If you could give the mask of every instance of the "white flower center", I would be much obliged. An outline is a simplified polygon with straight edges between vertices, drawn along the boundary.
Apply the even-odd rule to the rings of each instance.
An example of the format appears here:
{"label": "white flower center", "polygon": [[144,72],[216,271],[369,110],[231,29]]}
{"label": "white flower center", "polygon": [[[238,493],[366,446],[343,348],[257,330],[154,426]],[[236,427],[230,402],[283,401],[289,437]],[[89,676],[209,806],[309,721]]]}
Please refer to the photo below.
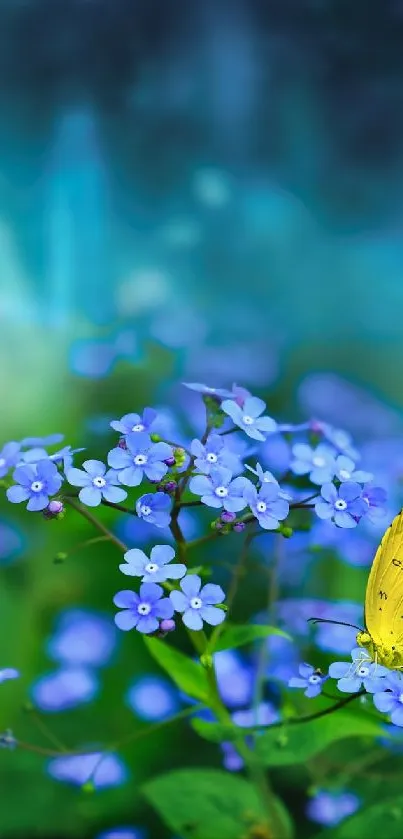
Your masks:
{"label": "white flower center", "polygon": [[358,675],[364,678],[367,677],[370,671],[369,672],[369,667],[365,666],[366,665],[361,665],[358,669],[357,671]]}
{"label": "white flower center", "polygon": [[140,432],[144,431],[145,427],[142,423],[137,423],[131,428],[132,432]]}
{"label": "white flower center", "polygon": [[98,476],[94,478],[92,482],[94,486],[98,488],[102,488],[106,485],[106,481],[104,477],[100,476]]}
{"label": "white flower center", "polygon": [[151,611],[151,605],[148,603],[140,603],[137,608],[138,613],[143,616],[147,616]]}
{"label": "white flower center", "polygon": [[145,567],[145,571],[148,573],[153,574],[157,572],[158,570],[158,565],[155,563],[149,562]]}
{"label": "white flower center", "polygon": [[1,468],[6,465],[6,460],[4,458],[0,458],[0,468]]}
{"label": "white flower center", "polygon": [[341,479],[345,480],[349,480],[351,476],[351,473],[348,471],[344,469],[341,469],[339,473]]}
{"label": "white flower center", "polygon": [[403,703],[403,693],[399,695],[398,700],[402,705]]}
{"label": "white flower center", "polygon": [[255,422],[254,418],[248,415],[243,415],[242,420],[245,425],[251,425]]}
{"label": "white flower center", "polygon": [[259,501],[256,506],[257,510],[259,513],[263,513],[266,511],[267,507],[266,503],[263,501]]}
{"label": "white flower center", "polygon": [[[212,452],[209,452],[206,458],[209,463],[216,463],[218,458],[216,454]],[[1,465],[1,461],[0,463]]]}
{"label": "white flower center", "polygon": [[144,454],[139,454],[134,457],[134,464],[137,466],[142,466],[146,464],[148,459],[146,455]]}
{"label": "white flower center", "polygon": [[152,512],[150,507],[146,505],[141,505],[140,507],[140,511],[143,516],[149,516],[151,513]]}
{"label": "white flower center", "polygon": [[227,487],[221,486],[220,486],[215,489],[215,493],[218,497],[223,498],[227,496],[228,495],[228,491]]}
{"label": "white flower center", "polygon": [[369,507],[370,505],[370,501],[368,496],[366,495],[362,495],[361,498],[366,502]]}
{"label": "white flower center", "polygon": [[43,486],[43,483],[40,481],[34,481],[31,485],[31,490],[34,492],[38,492],[38,493],[42,490]]}
{"label": "white flower center", "polygon": [[197,597],[193,597],[190,601],[190,605],[192,609],[200,609],[202,606],[202,602],[201,598]]}
{"label": "white flower center", "polygon": [[314,466],[319,468],[324,467],[326,462],[324,457],[322,456],[318,456],[318,455],[313,457],[312,462]]}
{"label": "white flower center", "polygon": [[313,674],[308,678],[308,682],[312,684],[316,684],[320,682],[321,681],[321,677],[317,674]]}
{"label": "white flower center", "polygon": [[347,502],[342,499],[338,499],[335,503],[335,508],[340,511],[344,511],[347,507]]}

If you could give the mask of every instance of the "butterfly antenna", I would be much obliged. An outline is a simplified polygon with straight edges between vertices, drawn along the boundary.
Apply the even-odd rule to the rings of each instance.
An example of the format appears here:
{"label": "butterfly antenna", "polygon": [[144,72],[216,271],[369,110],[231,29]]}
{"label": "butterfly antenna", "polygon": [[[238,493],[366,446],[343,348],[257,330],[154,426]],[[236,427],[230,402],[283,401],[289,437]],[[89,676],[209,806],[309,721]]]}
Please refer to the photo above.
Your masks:
{"label": "butterfly antenna", "polygon": [[315,624],[320,623],[327,623],[339,625],[346,626],[356,629],[361,632],[364,631],[362,627],[346,622],[328,619],[320,618],[309,618],[308,621]]}

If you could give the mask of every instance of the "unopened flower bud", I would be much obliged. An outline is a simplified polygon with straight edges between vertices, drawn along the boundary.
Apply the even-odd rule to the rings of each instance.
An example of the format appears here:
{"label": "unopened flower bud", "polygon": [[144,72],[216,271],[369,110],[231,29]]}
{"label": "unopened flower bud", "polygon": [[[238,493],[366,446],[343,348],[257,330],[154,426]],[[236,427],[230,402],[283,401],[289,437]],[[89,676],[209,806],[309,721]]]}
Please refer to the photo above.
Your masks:
{"label": "unopened flower bud", "polygon": [[162,487],[162,491],[163,491],[169,494],[174,492],[177,488],[177,483],[174,481],[167,481]]}
{"label": "unopened flower bud", "polygon": [[46,519],[55,518],[61,515],[64,511],[64,506],[63,502],[59,500],[54,499],[49,502],[47,507],[43,510],[43,514]]}
{"label": "unopened flower bud", "polygon": [[154,432],[150,434],[150,438],[153,443],[156,443],[161,441],[162,439],[160,435]]}
{"label": "unopened flower bud", "polygon": [[217,520],[211,524],[212,529],[217,530],[222,530],[224,527],[223,521]]}
{"label": "unopened flower bud", "polygon": [[236,517],[236,514],[232,512],[227,511],[223,511],[221,515],[221,521],[227,524],[232,522]]}
{"label": "unopened flower bud", "polygon": [[118,443],[118,447],[122,449],[127,450],[127,446],[126,441],[124,437],[121,437]]}
{"label": "unopened flower bud", "polygon": [[166,458],[164,462],[168,467],[171,467],[175,465],[176,463],[175,457],[173,456]]}
{"label": "unopened flower bud", "polygon": [[174,631],[176,627],[175,621],[172,619],[163,619],[160,624],[160,631],[165,634]]}
{"label": "unopened flower bud", "polygon": [[177,447],[174,449],[174,453],[175,463],[177,467],[179,467],[183,466],[186,460],[186,454],[185,450],[181,447]]}
{"label": "unopened flower bud", "polygon": [[233,528],[234,532],[240,533],[244,531],[246,526],[244,522],[237,522],[234,526]]}

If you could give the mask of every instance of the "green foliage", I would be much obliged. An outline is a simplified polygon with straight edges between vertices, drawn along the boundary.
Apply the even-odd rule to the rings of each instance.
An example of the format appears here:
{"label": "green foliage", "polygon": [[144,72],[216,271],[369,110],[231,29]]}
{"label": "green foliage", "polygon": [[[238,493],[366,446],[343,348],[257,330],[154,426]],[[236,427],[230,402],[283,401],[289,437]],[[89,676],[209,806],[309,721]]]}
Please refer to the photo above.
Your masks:
{"label": "green foliage", "polygon": [[373,837],[387,837],[387,839],[401,839],[402,835],[403,813],[403,797],[399,796],[394,799],[379,802],[354,814],[337,827],[320,833],[314,839],[369,839]]}
{"label": "green foliage", "polygon": [[247,645],[257,640],[262,639],[271,635],[278,635],[290,640],[290,636],[285,632],[272,626],[256,625],[237,625],[225,624],[223,629],[216,642],[210,652],[217,652],[221,650],[232,649]]}
{"label": "green foliage", "polygon": [[179,651],[170,646],[167,642],[151,637],[145,637],[144,640],[151,655],[168,674],[180,689],[190,696],[203,702],[207,702],[208,692],[208,688],[205,670],[201,665]]}

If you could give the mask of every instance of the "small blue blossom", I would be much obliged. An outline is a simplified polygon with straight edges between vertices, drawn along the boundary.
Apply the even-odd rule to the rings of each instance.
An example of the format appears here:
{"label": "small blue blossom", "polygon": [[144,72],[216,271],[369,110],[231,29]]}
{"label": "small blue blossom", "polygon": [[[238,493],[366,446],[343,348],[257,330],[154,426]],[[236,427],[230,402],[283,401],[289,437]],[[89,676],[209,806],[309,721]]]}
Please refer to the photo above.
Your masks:
{"label": "small blue blossom", "polygon": [[370,691],[374,694],[373,699],[375,707],[382,713],[386,713],[390,715],[391,722],[399,727],[403,727],[403,674],[395,671],[387,671],[386,679],[381,680],[381,686],[375,691]]}
{"label": "small blue blossom", "polygon": [[168,471],[168,467],[164,461],[173,456],[172,447],[163,442],[152,443],[148,434],[137,432],[128,435],[125,439],[126,445],[125,449],[118,447],[111,450],[108,455],[108,464],[118,471],[119,482],[130,487],[138,486],[143,479],[144,475],[151,481],[160,481]]}
{"label": "small blue blossom", "polygon": [[73,466],[73,455],[80,452],[84,451],[84,448],[74,449],[74,451],[70,445],[64,447],[60,450],[50,455],[44,448],[38,447],[32,448],[20,453],[20,461],[17,465],[31,464],[35,464],[41,460],[45,460],[48,459],[57,464],[63,463],[63,468],[65,472]]}
{"label": "small blue blossom", "polygon": [[125,782],[127,778],[127,770],[122,759],[113,753],[94,752],[86,755],[66,755],[52,759],[48,764],[47,771],[54,779],[81,786],[90,781],[96,788],[102,788],[118,786]]}
{"label": "small blue blossom", "polygon": [[245,508],[246,504],[244,493],[246,487],[250,484],[249,480],[243,477],[239,477],[232,480],[232,474],[229,469],[221,468],[212,468],[210,475],[196,475],[190,480],[189,489],[193,494],[201,496],[202,503],[214,508],[223,508],[229,512],[238,512]]}
{"label": "small blue blossom", "polygon": [[0,479],[7,475],[10,469],[16,466],[19,459],[20,448],[20,444],[16,442],[13,441],[6,443],[0,451]]}
{"label": "small blue blossom", "polygon": [[359,460],[359,452],[354,448],[351,434],[343,429],[338,429],[327,423],[320,421],[312,420],[310,424],[311,430],[317,433],[321,433],[325,438],[329,442],[336,448],[338,452],[347,456],[355,461]]}
{"label": "small blue blossom", "polygon": [[131,413],[124,415],[121,419],[110,422],[110,426],[115,430],[126,436],[132,433],[140,433],[144,432],[151,433],[154,424],[157,418],[157,412],[151,408],[145,408],[142,415],[135,413]]}
{"label": "small blue blossom", "polygon": [[277,429],[277,425],[274,419],[268,416],[260,416],[266,408],[264,401],[256,397],[248,396],[244,401],[242,406],[235,401],[225,400],[221,406],[222,410],[233,420],[234,424],[243,430],[250,438],[261,441],[265,441],[267,434],[273,434]]}
{"label": "small blue blossom", "polygon": [[233,397],[233,393],[227,389],[210,387],[201,383],[191,383],[183,382],[182,384],[186,387],[191,390],[199,393],[203,395],[217,398],[219,400],[231,398]]}
{"label": "small blue blossom", "polygon": [[103,831],[94,838],[97,839],[146,839],[146,832],[143,828],[128,826],[117,826]]}
{"label": "small blue blossom", "polygon": [[66,476],[69,483],[74,486],[82,487],[79,493],[79,499],[85,505],[94,507],[100,505],[103,498],[107,501],[113,503],[119,503],[127,497],[127,493],[118,484],[117,472],[111,469],[107,470],[103,462],[96,460],[88,460],[83,462],[83,469],[74,468],[67,470]]}
{"label": "small blue blossom", "polygon": [[321,443],[317,447],[313,447],[307,444],[297,443],[292,448],[293,458],[290,465],[292,472],[297,475],[304,475],[309,473],[309,478],[312,483],[319,485],[323,484],[332,480],[336,471],[336,460],[335,462],[336,451],[328,445]]}
{"label": "small blue blossom", "polygon": [[335,474],[339,481],[342,482],[351,481],[363,484],[367,483],[373,479],[373,474],[360,470],[356,470],[354,461],[350,458],[340,454],[336,459],[336,465]]}
{"label": "small blue blossom", "polygon": [[160,492],[154,493],[147,493],[141,496],[136,503],[136,511],[138,516],[147,522],[161,528],[167,527],[171,519],[171,499],[166,493]]}
{"label": "small blue blossom", "polygon": [[18,678],[20,677],[20,673],[17,669],[13,668],[4,668],[0,670],[0,684],[6,681]]}
{"label": "small blue blossom", "polygon": [[190,574],[181,580],[180,584],[182,591],[172,591],[169,596],[175,611],[183,613],[182,618],[185,625],[190,629],[195,630],[199,630],[203,628],[203,621],[211,625],[215,626],[221,623],[225,618],[225,612],[221,609],[217,608],[217,605],[223,602],[225,598],[224,592],[220,586],[213,584],[207,584],[201,588],[201,579],[198,575]]}
{"label": "small blue blossom", "polygon": [[329,676],[338,680],[337,685],[338,689],[342,692],[351,693],[357,693],[363,686],[368,693],[375,693],[385,689],[385,677],[390,671],[385,667],[373,662],[368,652],[361,647],[357,647],[351,651],[352,665],[345,662],[333,662],[329,668]]}
{"label": "small blue blossom", "polygon": [[6,490],[8,500],[13,503],[20,503],[28,500],[27,509],[31,511],[38,511],[43,510],[49,505],[49,497],[57,493],[60,489],[62,482],[62,478],[59,473],[55,464],[48,460],[43,460],[34,465],[18,466],[13,473],[13,478],[17,483]]}
{"label": "small blue blossom", "polygon": [[387,493],[384,488],[375,486],[367,486],[363,488],[361,495],[362,500],[366,503],[368,507],[367,518],[371,521],[377,523],[386,513],[387,509],[386,505],[387,497]]}
{"label": "small blue blossom", "polygon": [[129,590],[124,590],[117,593],[113,599],[114,604],[123,610],[117,613],[115,617],[115,622],[119,629],[126,631],[136,628],[140,633],[149,634],[159,629],[159,619],[172,618],[174,611],[173,603],[164,596],[164,592],[161,586],[154,583],[142,583],[139,594]]}
{"label": "small blue blossom", "polygon": [[293,677],[289,679],[288,686],[292,688],[297,688],[304,689],[304,695],[309,698],[313,698],[319,695],[322,690],[324,682],[327,680],[328,676],[322,674],[321,671],[306,663],[302,663],[299,667],[299,677]]}
{"label": "small blue blossom", "polygon": [[220,435],[216,434],[211,434],[204,445],[198,439],[194,439],[191,444],[191,453],[195,458],[195,465],[198,470],[204,474],[209,474],[213,468],[222,467],[229,469],[233,474],[239,466],[239,459],[233,452],[229,451]]}
{"label": "small blue blossom", "polygon": [[321,494],[322,498],[318,499],[315,504],[315,511],[319,518],[324,519],[332,519],[336,525],[342,528],[352,528],[356,526],[360,518],[368,512],[368,506],[361,496],[362,492],[362,488],[357,482],[346,482],[341,484],[338,490],[332,483],[325,483],[321,489]]}
{"label": "small blue blossom", "polygon": [[279,485],[275,482],[264,482],[258,492],[254,485],[250,483],[244,488],[244,497],[254,515],[257,519],[261,527],[267,530],[274,530],[278,528],[279,522],[287,517],[289,512],[289,503],[285,498],[280,496]]}
{"label": "small blue blossom", "polygon": [[322,825],[333,826],[341,822],[342,820],[356,812],[360,805],[360,799],[354,793],[337,791],[335,792],[320,790],[309,801],[306,808],[306,814],[309,819]]}
{"label": "small blue blossom", "polygon": [[248,728],[257,725],[271,725],[279,720],[279,714],[275,707],[270,702],[264,701],[266,702],[260,702],[256,707],[234,711],[231,715],[234,722],[237,726]]}
{"label": "small blue blossom", "polygon": [[73,608],[67,608],[58,617],[55,631],[47,644],[47,654],[52,658],[60,662],[66,667],[102,667],[108,663],[115,649],[118,634],[108,615],[85,609]]}
{"label": "small blue blossom", "polygon": [[260,484],[268,484],[268,483],[276,485],[278,492],[280,498],[283,498],[289,501],[292,500],[291,494],[284,490],[282,490],[277,480],[273,474],[269,471],[263,469],[261,465],[257,462],[254,470],[249,464],[245,464],[246,468],[253,474],[258,477]]}
{"label": "small blue blossom", "polygon": [[180,709],[178,692],[171,682],[157,675],[147,675],[136,679],[130,686],[125,697],[127,704],[131,709],[139,718],[152,722],[168,718],[176,713]]}
{"label": "small blue blossom", "polygon": [[45,437],[28,437],[23,439],[20,444],[22,448],[39,447],[43,447],[55,445],[60,443],[64,440],[64,435],[55,433],[56,434],[49,435]]}
{"label": "small blue blossom", "polygon": [[92,670],[84,667],[66,667],[52,673],[45,674],[36,681],[31,690],[32,697],[36,706],[47,712],[57,712],[70,709],[84,703],[90,702],[95,696],[99,689],[99,679]]}
{"label": "small blue blossom", "polygon": [[142,550],[135,548],[131,549],[124,554],[125,563],[118,565],[121,572],[129,576],[138,576],[142,577],[142,582],[149,583],[162,583],[169,579],[179,579],[185,575],[186,571],[186,566],[181,563],[170,564],[175,555],[173,547],[166,545],[156,545],[151,550],[150,559]]}

